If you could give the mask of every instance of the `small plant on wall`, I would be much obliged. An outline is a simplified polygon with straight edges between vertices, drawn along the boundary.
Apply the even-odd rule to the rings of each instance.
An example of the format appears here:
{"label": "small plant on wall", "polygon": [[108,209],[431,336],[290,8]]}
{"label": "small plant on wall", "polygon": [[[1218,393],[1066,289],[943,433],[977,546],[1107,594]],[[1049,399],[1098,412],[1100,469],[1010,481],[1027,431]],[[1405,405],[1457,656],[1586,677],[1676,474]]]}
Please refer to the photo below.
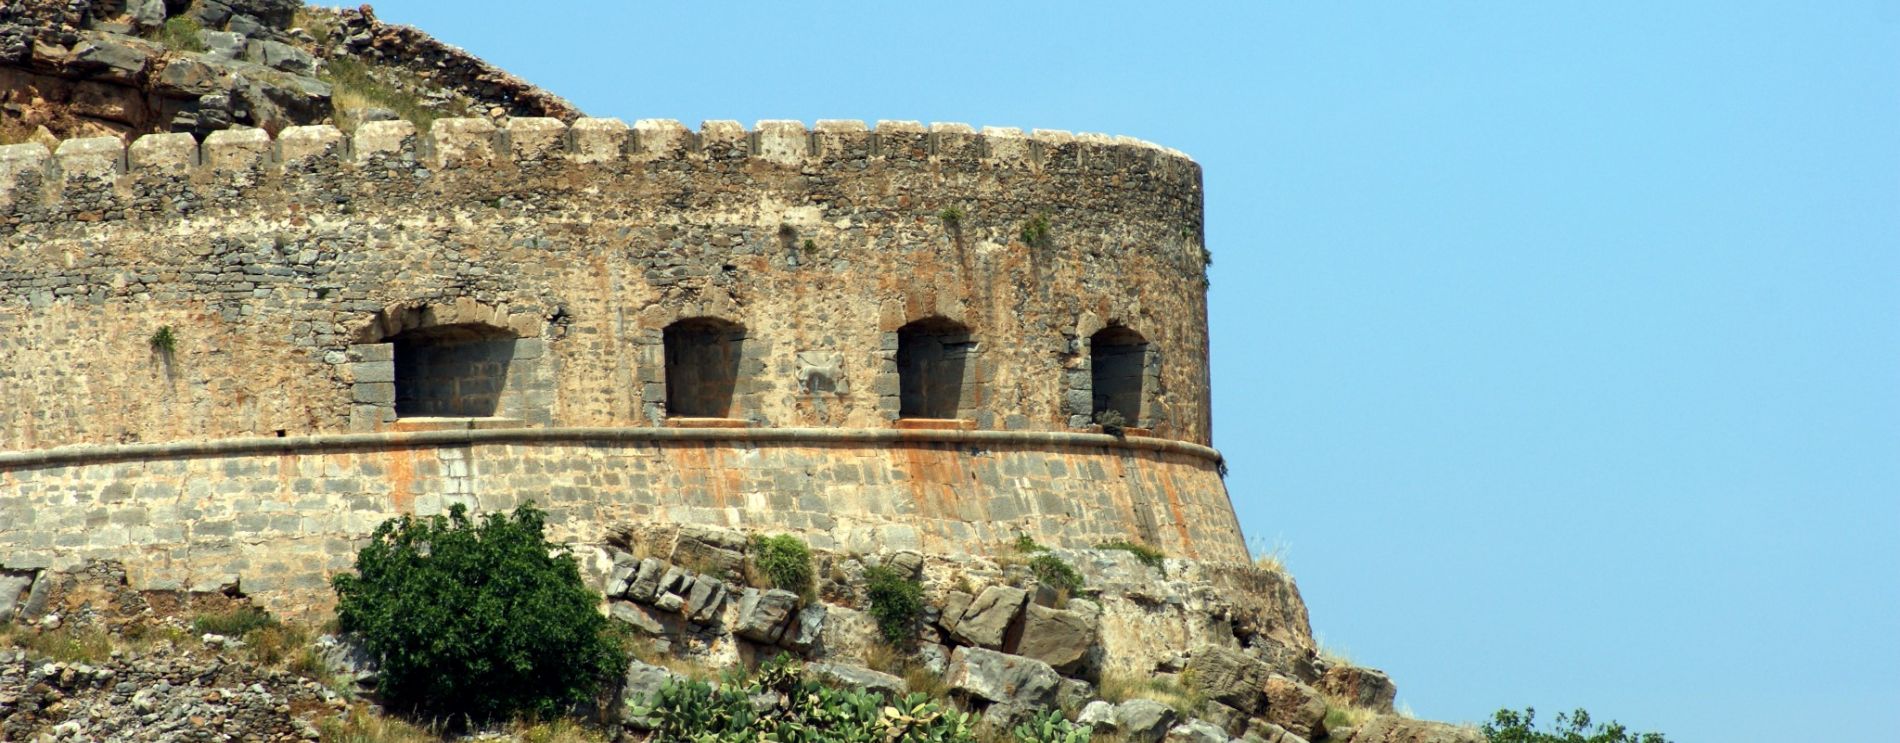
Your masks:
{"label": "small plant on wall", "polygon": [[158,357],[164,368],[167,378],[172,375],[177,343],[177,337],[171,326],[167,325],[161,327],[152,334],[148,340],[148,344],[153,354]]}
{"label": "small plant on wall", "polygon": [[1047,213],[1039,213],[1024,222],[1019,232],[1019,237],[1024,244],[1033,248],[1047,248],[1052,245],[1053,239],[1051,224]]}

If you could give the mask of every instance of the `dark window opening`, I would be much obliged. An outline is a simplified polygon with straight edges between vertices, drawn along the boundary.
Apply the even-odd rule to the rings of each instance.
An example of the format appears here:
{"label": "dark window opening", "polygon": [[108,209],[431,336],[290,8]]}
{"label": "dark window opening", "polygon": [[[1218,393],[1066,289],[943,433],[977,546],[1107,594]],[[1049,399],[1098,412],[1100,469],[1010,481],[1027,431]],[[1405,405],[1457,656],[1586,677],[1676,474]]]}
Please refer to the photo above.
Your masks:
{"label": "dark window opening", "polygon": [[395,373],[395,408],[398,417],[490,417],[496,415],[514,353],[515,337],[511,331],[482,324],[465,324],[423,327],[409,330],[392,337]]}
{"label": "dark window opening", "polygon": [[1125,327],[1108,327],[1091,336],[1090,351],[1093,417],[1098,423],[1119,416],[1119,425],[1136,426],[1141,418],[1144,395],[1144,383],[1148,362],[1148,344],[1141,335]]}
{"label": "dark window opening", "polygon": [[910,323],[899,330],[899,340],[896,360],[900,379],[900,417],[948,419],[959,417],[960,405],[965,396],[966,368],[976,347],[966,327],[944,318],[930,318]]}
{"label": "dark window opening", "polygon": [[712,318],[695,318],[675,322],[666,328],[663,335],[667,410],[668,416],[722,418],[731,417],[735,390],[737,386],[744,334],[744,326]]}

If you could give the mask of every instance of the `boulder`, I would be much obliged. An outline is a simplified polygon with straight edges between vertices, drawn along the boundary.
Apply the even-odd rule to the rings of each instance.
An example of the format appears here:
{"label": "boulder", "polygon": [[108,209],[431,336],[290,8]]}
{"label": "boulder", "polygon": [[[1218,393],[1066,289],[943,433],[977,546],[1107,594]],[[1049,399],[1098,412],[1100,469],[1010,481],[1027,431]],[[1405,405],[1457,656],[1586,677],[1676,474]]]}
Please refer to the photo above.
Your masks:
{"label": "boulder", "polygon": [[737,578],[744,572],[746,536],[738,531],[695,525],[690,525],[681,528],[673,555],[674,562],[692,566],[700,571],[727,579]]}
{"label": "boulder", "polygon": [[1219,727],[1206,721],[1196,719],[1175,727],[1168,732],[1164,739],[1170,743],[1227,743],[1229,736]]}
{"label": "boulder", "polygon": [[1318,689],[1327,694],[1344,700],[1355,706],[1386,713],[1393,712],[1397,689],[1387,674],[1379,670],[1338,663],[1327,669],[1315,685]]}
{"label": "boulder", "polygon": [[690,589],[686,592],[684,609],[691,621],[701,624],[710,624],[715,620],[727,596],[727,590],[723,582],[707,575],[699,575],[694,580]]}
{"label": "boulder", "polygon": [[374,689],[378,666],[376,659],[369,653],[359,638],[352,634],[332,635],[326,634],[318,638],[314,644],[318,661],[336,679],[352,685],[360,692]]}
{"label": "boulder", "polygon": [[1095,700],[1085,704],[1077,714],[1075,721],[1078,725],[1085,726],[1098,733],[1106,733],[1116,731],[1119,727],[1116,716],[1116,707],[1105,700]]}
{"label": "boulder", "polygon": [[0,624],[4,624],[13,618],[18,611],[35,579],[33,572],[0,570]]}
{"label": "boulder", "polygon": [[940,625],[946,632],[956,625],[961,619],[975,598],[972,594],[959,591],[951,591],[946,596],[939,615]]}
{"label": "boulder", "polygon": [[131,45],[104,39],[87,39],[73,47],[68,65],[73,71],[99,79],[124,83],[136,83],[145,73],[150,61],[150,55],[145,51]]}
{"label": "boulder", "polygon": [[1215,725],[1225,731],[1232,736],[1238,736],[1246,731],[1251,720],[1247,714],[1225,704],[1211,700],[1204,703],[1199,713],[1202,719]]}
{"label": "boulder", "polygon": [[1010,626],[1026,602],[1028,594],[1023,590],[1007,586],[989,586],[978,595],[954,626],[949,628],[952,635],[958,641],[997,651],[1002,648]]}
{"label": "boulder", "polygon": [[1055,702],[1061,678],[1050,666],[1037,660],[1015,656],[981,648],[959,647],[952,653],[944,680],[953,690],[994,703],[1013,702],[1045,709]]}
{"label": "boulder", "polygon": [[1174,709],[1163,703],[1146,699],[1134,699],[1123,702],[1115,708],[1115,719],[1124,739],[1130,743],[1154,743],[1163,739],[1178,718]]}
{"label": "boulder", "polygon": [[793,620],[792,626],[783,635],[780,644],[790,649],[803,653],[811,652],[819,643],[823,635],[824,626],[827,615],[827,609],[823,604],[813,603],[799,609]]}
{"label": "boulder", "polygon": [[1382,715],[1373,718],[1352,731],[1350,737],[1335,736],[1328,739],[1336,743],[1486,743],[1486,736],[1477,728],[1452,725],[1444,723],[1410,719],[1393,715]]}
{"label": "boulder", "polygon": [[1243,741],[1254,741],[1258,743],[1309,743],[1304,739],[1291,733],[1278,725],[1263,720],[1255,719],[1250,724],[1245,734],[1241,736]]}
{"label": "boulder", "polygon": [[1037,604],[1031,604],[1024,609],[1026,614],[1021,638],[1016,650],[1017,654],[1043,661],[1065,675],[1072,675],[1081,670],[1090,651],[1097,643],[1095,628],[1081,613],[1050,608]]}
{"label": "boulder", "polygon": [[1310,740],[1325,737],[1324,721],[1327,707],[1325,700],[1317,690],[1288,676],[1272,673],[1266,682],[1264,688],[1267,701],[1266,719],[1294,734]]}
{"label": "boulder", "polygon": [[312,76],[316,74],[317,64],[315,57],[294,46],[276,41],[253,39],[246,47],[245,55],[248,60],[276,69],[299,75]]}
{"label": "boulder", "polygon": [[207,58],[224,61],[236,61],[244,56],[248,40],[241,34],[225,31],[198,31],[197,37],[206,49],[204,53]]}
{"label": "boulder", "polygon": [[1081,680],[1064,678],[1059,682],[1057,693],[1056,706],[1064,710],[1078,709],[1093,698],[1095,689],[1090,683]]}
{"label": "boulder", "polygon": [[811,663],[806,666],[806,671],[822,682],[841,688],[870,690],[892,697],[900,697],[909,691],[906,682],[900,677],[853,665],[829,663]]}
{"label": "boulder", "polygon": [[623,622],[648,635],[655,636],[670,634],[667,626],[645,608],[629,602],[615,601],[610,605],[609,613],[611,618]]}
{"label": "boulder", "polygon": [[667,573],[671,566],[661,560],[649,557],[641,560],[635,573],[624,594],[629,599],[644,603],[652,602],[660,588],[661,576]]}
{"label": "boulder", "polygon": [[617,561],[610,570],[605,585],[604,595],[609,598],[623,597],[627,592],[638,566],[634,564],[626,564]]}
{"label": "boulder", "polygon": [[1184,674],[1195,691],[1210,699],[1226,704],[1250,715],[1259,710],[1263,687],[1270,670],[1265,663],[1234,649],[1215,645],[1204,645],[1194,651]]}
{"label": "boulder", "polygon": [[[625,673],[618,708],[624,710],[630,705],[637,704],[653,695],[668,683],[680,679],[678,675],[667,669],[637,660],[632,660]],[[629,724],[637,728],[644,729],[638,719],[629,719]]]}
{"label": "boulder", "polygon": [[738,615],[733,632],[741,637],[761,643],[776,644],[782,639],[791,622],[800,600],[798,594],[779,589],[773,589],[762,592],[752,588],[746,588],[741,597]]}
{"label": "boulder", "polygon": [[916,654],[916,658],[920,667],[933,674],[940,676],[947,672],[951,650],[943,645],[932,643],[927,643],[919,646]]}
{"label": "boulder", "polygon": [[161,26],[168,17],[165,0],[131,0],[127,5],[135,22],[144,27],[151,28]]}

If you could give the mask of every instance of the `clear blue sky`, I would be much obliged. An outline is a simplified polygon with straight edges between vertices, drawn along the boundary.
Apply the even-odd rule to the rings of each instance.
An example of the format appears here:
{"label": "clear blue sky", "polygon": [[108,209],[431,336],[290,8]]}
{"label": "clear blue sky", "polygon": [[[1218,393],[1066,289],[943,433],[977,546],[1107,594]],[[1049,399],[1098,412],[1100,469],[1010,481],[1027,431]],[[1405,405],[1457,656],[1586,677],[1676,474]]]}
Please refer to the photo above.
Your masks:
{"label": "clear blue sky", "polygon": [[637,119],[910,119],[1128,134],[1187,151],[1206,168],[1217,444],[1235,464],[1228,484],[1248,536],[1285,549],[1322,638],[1396,677],[1402,701],[1423,718],[1478,721],[1500,706],[1584,707],[1686,743],[1801,739],[1890,740],[1900,725],[1900,106],[1900,3],[1273,3],[1191,4],[514,2],[377,2],[384,20],[416,24],[568,97],[592,115]]}

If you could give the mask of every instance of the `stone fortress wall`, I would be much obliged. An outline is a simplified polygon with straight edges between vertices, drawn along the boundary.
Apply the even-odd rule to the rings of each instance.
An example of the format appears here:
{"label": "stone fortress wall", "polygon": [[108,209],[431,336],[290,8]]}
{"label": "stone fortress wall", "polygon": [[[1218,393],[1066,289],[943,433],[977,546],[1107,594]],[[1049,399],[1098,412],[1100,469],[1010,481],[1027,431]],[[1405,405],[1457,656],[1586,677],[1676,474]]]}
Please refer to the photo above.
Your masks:
{"label": "stone fortress wall", "polygon": [[[395,513],[540,502],[569,539],[595,539],[618,522],[665,521],[792,530],[841,547],[981,552],[1022,533],[1068,547],[1127,537],[1201,560],[1244,560],[1245,550],[1210,444],[1200,170],[1183,155],[1125,138],[892,122],[705,124],[697,133],[671,121],[515,119],[503,124],[451,118],[420,134],[405,122],[369,122],[348,137],[326,126],[213,132],[202,144],[185,134],[0,147],[0,565],[51,564],[126,554],[135,579],[196,584],[235,573],[264,594],[316,591],[375,523]],[[1130,430],[1111,437],[1093,422],[1112,409]]]}

